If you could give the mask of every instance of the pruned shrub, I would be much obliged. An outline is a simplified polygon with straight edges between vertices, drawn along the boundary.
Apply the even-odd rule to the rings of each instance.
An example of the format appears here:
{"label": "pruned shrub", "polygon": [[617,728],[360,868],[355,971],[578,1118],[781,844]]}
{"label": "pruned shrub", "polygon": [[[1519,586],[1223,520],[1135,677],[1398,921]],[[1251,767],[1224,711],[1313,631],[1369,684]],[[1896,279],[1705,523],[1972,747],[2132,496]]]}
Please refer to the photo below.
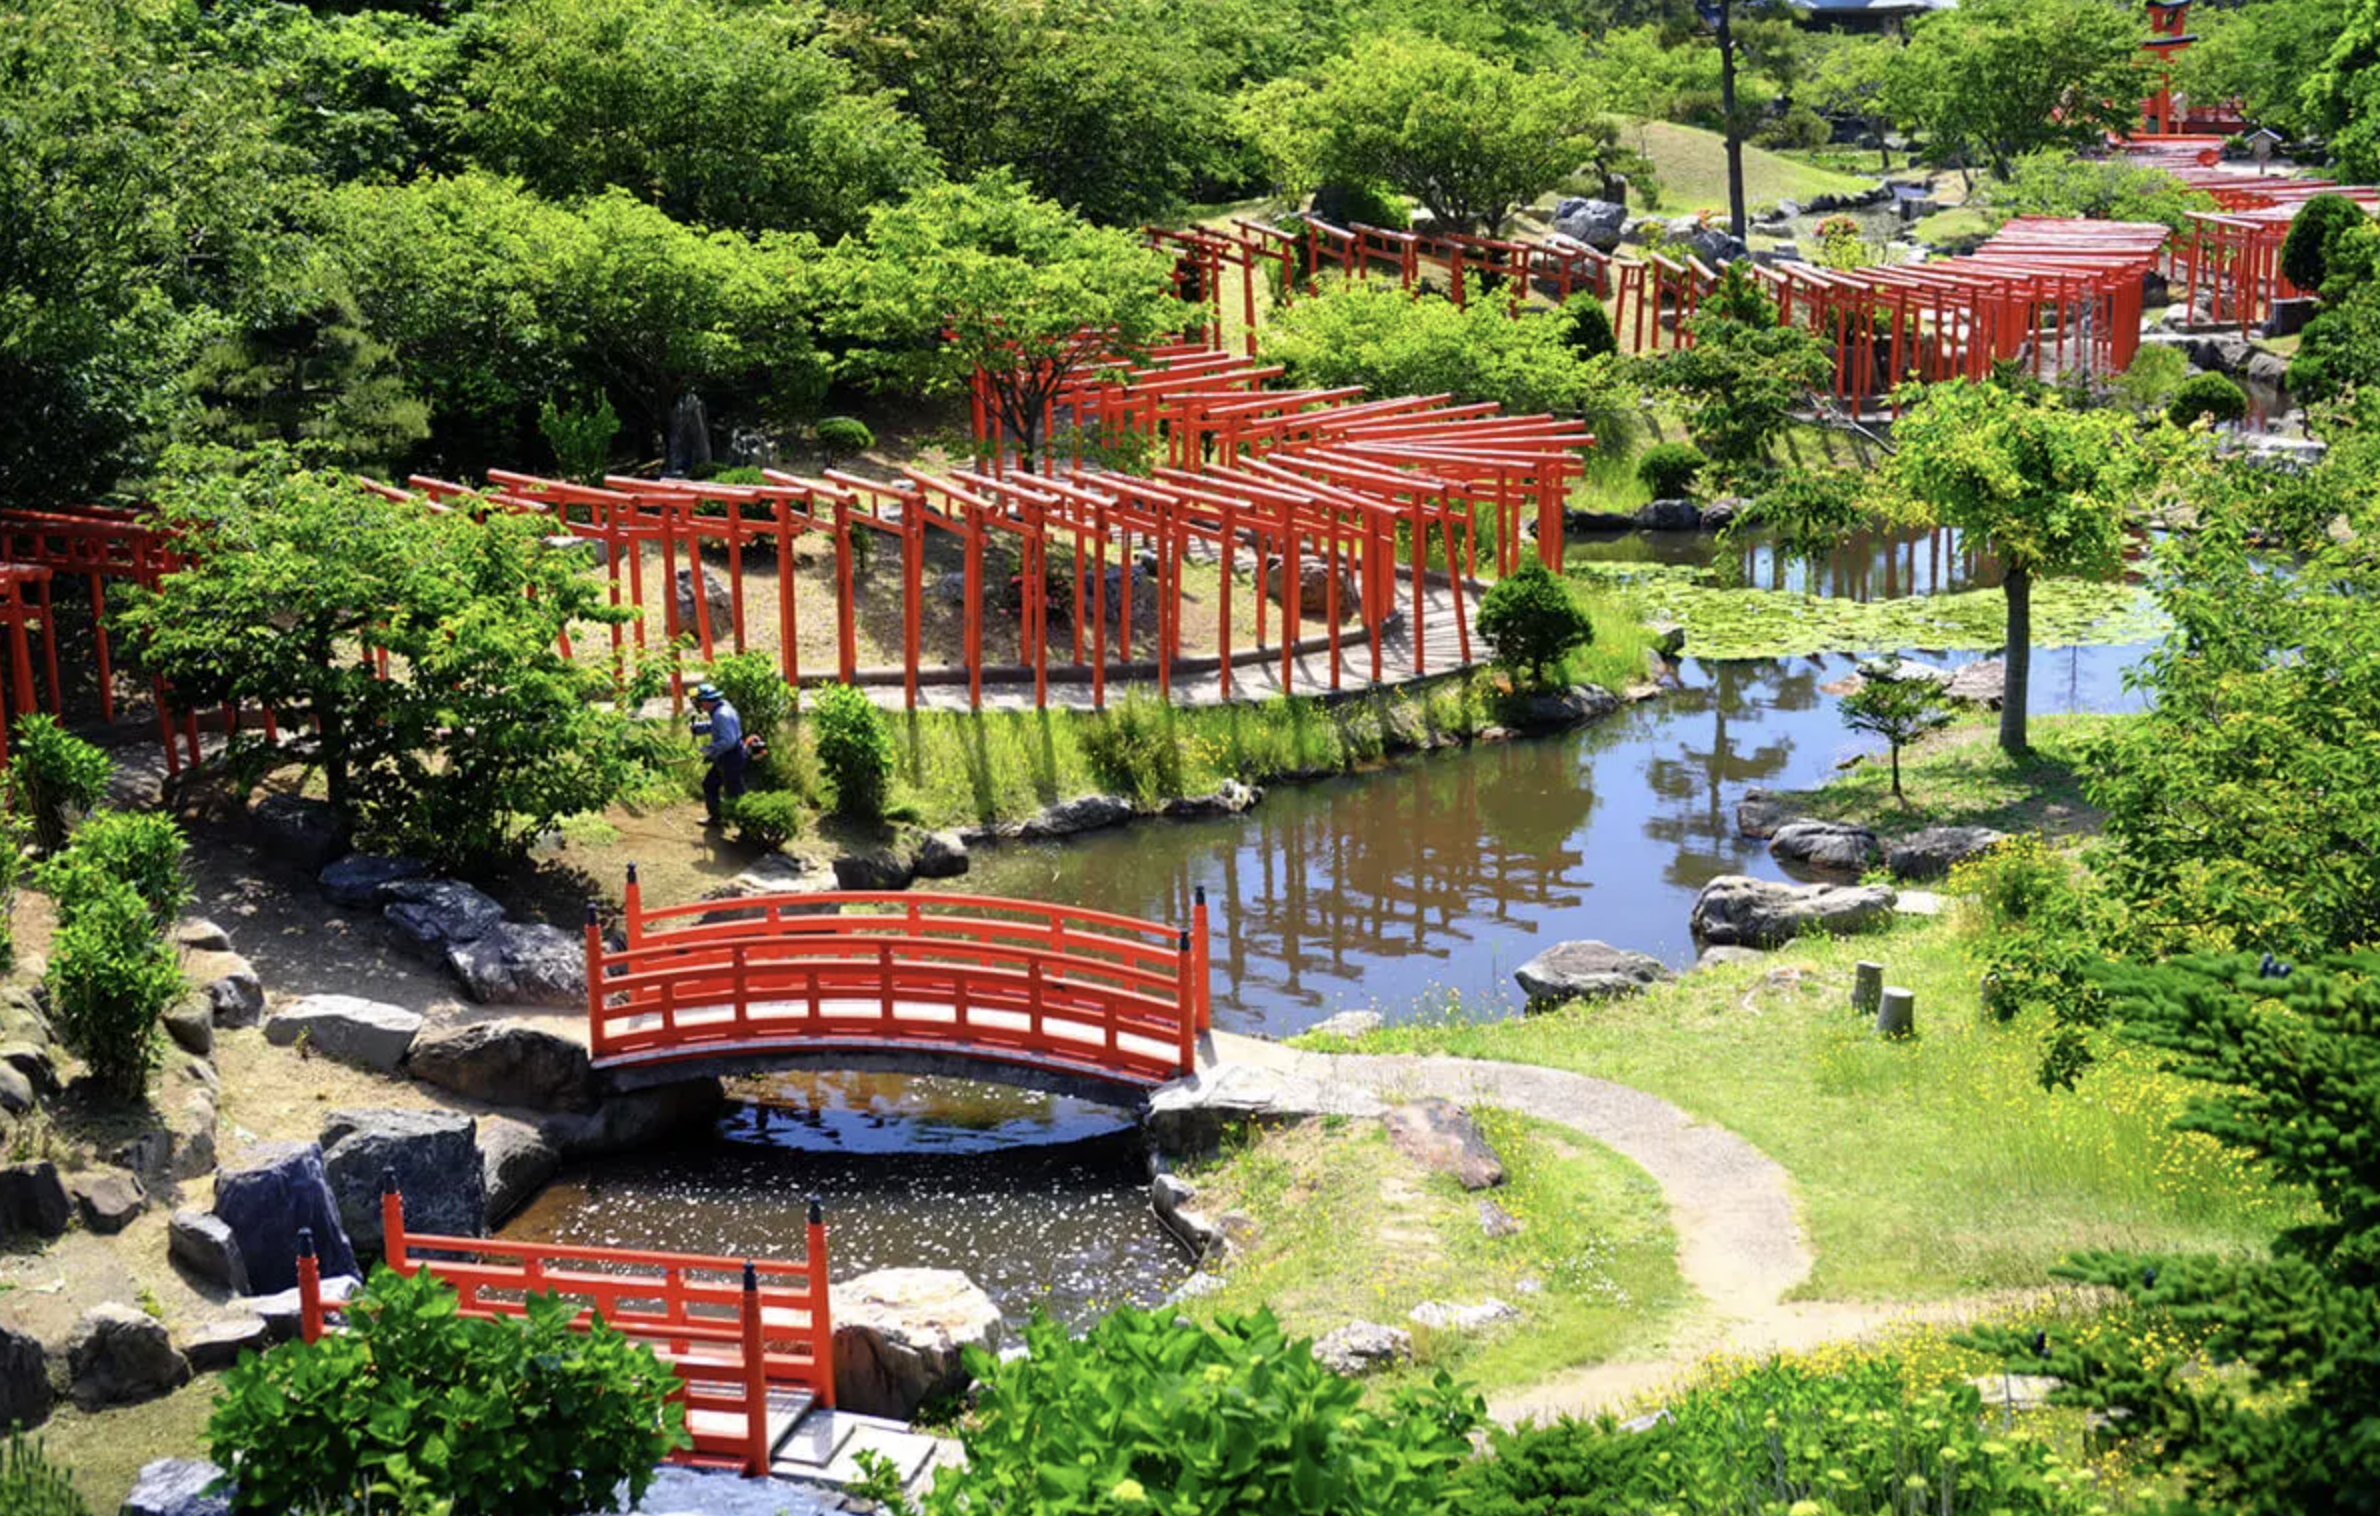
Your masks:
{"label": "pruned shrub", "polygon": [[1665,442],[1647,447],[1639,454],[1636,465],[1638,476],[1655,499],[1687,498],[1708,461],[1700,450],[1687,443]]}
{"label": "pruned shrub", "polygon": [[12,1516],[89,1516],[89,1509],[63,1469],[49,1462],[40,1442],[13,1430],[0,1445],[0,1511]]}
{"label": "pruned shrub", "polygon": [[1173,707],[1143,690],[1133,690],[1088,724],[1082,738],[1085,752],[1102,783],[1147,807],[1183,793],[1182,753]]}
{"label": "pruned shrub", "polygon": [[2167,407],[2167,419],[2177,426],[2186,427],[2193,425],[2204,415],[2218,424],[2237,423],[2247,415],[2248,397],[2238,384],[2221,374],[2200,373],[2191,376],[2181,384]]}
{"label": "pruned shrub", "polygon": [[885,714],[857,687],[830,683],[819,689],[809,718],[818,761],[834,790],[837,813],[860,820],[877,820],[884,815],[897,752]]}
{"label": "pruned shrub", "polygon": [[746,733],[773,743],[794,713],[797,700],[793,689],[784,679],[773,654],[755,651],[718,657],[709,665],[708,678],[734,707]]}
{"label": "pruned shrub", "polygon": [[1411,211],[1404,200],[1383,187],[1367,184],[1330,183],[1318,187],[1311,198],[1309,210],[1313,217],[1343,228],[1358,224],[1389,230],[1407,230],[1411,224]]}
{"label": "pruned shrub", "polygon": [[1572,295],[1563,305],[1561,315],[1566,324],[1569,344],[1578,357],[1589,359],[1618,352],[1618,344],[1609,314],[1602,302],[1592,294],[1583,292]]}
{"label": "pruned shrub", "polygon": [[1123,1309],[1109,1314],[1079,1338],[1042,1315],[1025,1328],[1026,1356],[1010,1361],[970,1348],[967,1363],[981,1383],[975,1419],[962,1434],[967,1462],[939,1475],[923,1506],[933,1516],[970,1512],[1111,1513],[1147,1510],[1173,1516],[1268,1512],[1306,1516],[1416,1516],[1444,1511],[1445,1483],[1471,1455],[1467,1436],[1485,1414],[1479,1398],[1444,1375],[1376,1397],[1319,1364],[1308,1341],[1288,1337],[1268,1310],[1198,1325],[1164,1312]]}
{"label": "pruned shrub", "polygon": [[831,462],[854,457],[875,447],[876,440],[870,428],[859,419],[843,416],[831,416],[820,420],[813,430],[819,452]]}
{"label": "pruned shrub", "polygon": [[40,867],[36,882],[54,900],[61,921],[72,921],[92,894],[110,883],[128,884],[146,905],[153,928],[162,931],[188,903],[192,892],[183,865],[187,842],[177,822],[161,814],[103,810],[94,814],[76,831],[69,846]]}
{"label": "pruned shrub", "polygon": [[621,421],[606,395],[598,392],[591,407],[560,406],[551,398],[541,401],[538,426],[555,454],[557,468],[565,477],[583,484],[595,484],[606,474],[612,444],[621,430]]}
{"label": "pruned shrub", "polygon": [[71,918],[62,922],[54,938],[47,980],[53,1024],[66,1045],[87,1065],[95,1079],[110,1092],[128,1099],[139,1097],[156,1062],[158,1017],[182,993],[183,983],[172,949],[159,934],[150,906],[130,884],[98,877],[85,883]]}
{"label": "pruned shrub", "polygon": [[2309,197],[2292,220],[2280,253],[2281,272],[2298,290],[2318,294],[2327,280],[2332,246],[2343,231],[2363,225],[2369,217],[2363,206],[2344,194],[2326,193]]}
{"label": "pruned shrub", "polygon": [[781,790],[754,790],[737,799],[733,804],[732,815],[742,837],[757,846],[771,850],[779,849],[800,832],[805,807],[798,796]]}
{"label": "pruned shrub", "polygon": [[4,776],[9,805],[31,825],[35,846],[47,853],[64,847],[73,813],[87,811],[105,795],[114,765],[100,749],[64,730],[51,715],[35,712],[19,717],[11,731],[10,760]]}
{"label": "pruned shrub", "polygon": [[1477,627],[1499,663],[1522,682],[1550,678],[1571,652],[1592,642],[1593,626],[1589,610],[1575,588],[1533,556],[1525,558],[1520,568],[1491,587],[1481,601]]}
{"label": "pruned shrub", "polygon": [[465,1318],[451,1289],[427,1270],[406,1278],[382,1267],[347,1307],[349,1330],[246,1357],[226,1374],[207,1432],[212,1457],[234,1480],[233,1511],[262,1513],[322,1510],[448,1511],[451,1516],[551,1516],[617,1508],[621,1485],[636,1506],[668,1451],[686,1444],[683,1407],[669,1399],[679,1381],[648,1347],[626,1338],[597,1317],[585,1331],[573,1330],[577,1308],[552,1295],[530,1298],[524,1318]]}

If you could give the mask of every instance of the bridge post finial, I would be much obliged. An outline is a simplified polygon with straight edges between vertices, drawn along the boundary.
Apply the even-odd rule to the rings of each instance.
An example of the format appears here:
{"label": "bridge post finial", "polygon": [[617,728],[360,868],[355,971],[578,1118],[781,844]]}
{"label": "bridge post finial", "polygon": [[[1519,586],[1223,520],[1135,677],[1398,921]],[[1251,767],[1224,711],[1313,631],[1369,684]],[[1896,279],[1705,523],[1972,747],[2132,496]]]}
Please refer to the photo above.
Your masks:
{"label": "bridge post finial", "polygon": [[638,864],[634,862],[629,862],[626,868],[626,881],[632,886],[638,882]]}
{"label": "bridge post finial", "polygon": [[1198,906],[1205,906],[1207,902],[1207,887],[1202,883],[1194,886],[1194,904]]}
{"label": "bridge post finial", "polygon": [[591,927],[599,925],[599,908],[595,901],[588,901],[585,907],[585,924]]}
{"label": "bridge post finial", "polygon": [[398,1189],[398,1182],[393,1167],[384,1167],[380,1177],[380,1188],[379,1193],[384,1196],[397,1193]]}
{"label": "bridge post finial", "polygon": [[316,1256],[316,1247],[312,1227],[299,1227],[296,1238],[297,1256],[301,1258],[312,1258]]}
{"label": "bridge post finial", "polygon": [[808,1197],[807,1206],[807,1219],[809,1224],[815,1225],[823,1223],[823,1201],[819,1195],[813,1194]]}

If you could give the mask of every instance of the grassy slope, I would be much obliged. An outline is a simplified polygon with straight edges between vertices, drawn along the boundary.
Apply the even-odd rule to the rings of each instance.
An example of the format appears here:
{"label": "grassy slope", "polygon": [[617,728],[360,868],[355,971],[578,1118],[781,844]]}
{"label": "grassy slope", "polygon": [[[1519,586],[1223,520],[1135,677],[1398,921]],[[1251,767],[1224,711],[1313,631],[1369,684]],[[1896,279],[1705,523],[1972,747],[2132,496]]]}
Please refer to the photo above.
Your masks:
{"label": "grassy slope", "polygon": [[[1979,946],[1953,917],[1859,938],[1804,940],[1757,963],[1700,971],[1634,1000],[1490,1024],[1401,1027],[1363,1040],[1366,1051],[1433,1050],[1569,1068],[1647,1089],[1751,1139],[1793,1174],[1820,1260],[1805,1293],[1814,1298],[1921,1298],[2039,1283],[2057,1257],[2080,1247],[2221,1248],[2257,1245],[2292,1214],[2291,1202],[2208,1139],[2169,1129],[2191,1088],[2138,1053],[2120,1053],[2070,1094],[2047,1094],[2036,1083],[2039,1027],[1987,1020],[1978,999]],[[2087,724],[2043,723],[2044,758],[2021,771],[1971,740],[1945,743],[1916,759],[1908,775],[1912,797],[1928,821],[2054,822],[2071,804],[2071,745]],[[1906,1044],[1879,1043],[1846,1004],[1854,963],[1865,958],[1885,963],[1888,981],[1916,991],[1920,1037]],[[1872,764],[1814,799],[1814,812],[1881,818],[1887,811]]]}
{"label": "grassy slope", "polygon": [[1408,1326],[1404,1313],[1426,1299],[1466,1304],[1497,1297],[1524,1311],[1523,1320],[1474,1337],[1414,1330],[1419,1373],[1448,1368],[1486,1389],[1533,1382],[1555,1372],[1646,1347],[1685,1296],[1660,1190],[1636,1165],[1569,1132],[1498,1111],[1482,1111],[1481,1122],[1506,1163],[1507,1179],[1490,1197],[1524,1224],[1518,1235],[1490,1240],[1479,1225],[1479,1201],[1445,1176],[1426,1174],[1392,1148],[1376,1124],[1265,1132],[1195,1175],[1205,1212],[1244,1211],[1255,1221],[1253,1238],[1228,1270],[1226,1288],[1184,1307],[1199,1316],[1270,1306],[1292,1332],[1317,1335],[1355,1318]]}
{"label": "grassy slope", "polygon": [[[1728,194],[1724,142],[1719,133],[1684,125],[1662,122],[1634,122],[1621,125],[1621,142],[1645,153],[1655,162],[1660,181],[1661,211],[1673,215],[1691,214],[1704,209],[1726,210]],[[1789,198],[1804,202],[1819,194],[1854,194],[1870,189],[1875,181],[1823,169],[1747,144],[1744,150],[1747,207],[1755,207]]]}

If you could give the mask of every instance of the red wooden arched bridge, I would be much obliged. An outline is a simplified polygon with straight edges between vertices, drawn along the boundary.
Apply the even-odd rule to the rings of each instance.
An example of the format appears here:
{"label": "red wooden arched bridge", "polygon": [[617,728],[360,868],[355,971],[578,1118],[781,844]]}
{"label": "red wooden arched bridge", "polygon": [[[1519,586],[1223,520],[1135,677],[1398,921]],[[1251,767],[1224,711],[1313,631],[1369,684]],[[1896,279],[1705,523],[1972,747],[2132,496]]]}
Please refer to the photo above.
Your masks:
{"label": "red wooden arched bridge", "polygon": [[590,1054],[594,1065],[619,1089],[689,1076],[808,1065],[944,1074],[1133,1098],[1196,1069],[1200,1035],[1209,1026],[1207,913],[1202,891],[1189,924],[1169,925],[1098,911],[992,897],[918,892],[785,893],[647,909],[631,870],[618,943],[607,940],[590,907],[586,936]]}

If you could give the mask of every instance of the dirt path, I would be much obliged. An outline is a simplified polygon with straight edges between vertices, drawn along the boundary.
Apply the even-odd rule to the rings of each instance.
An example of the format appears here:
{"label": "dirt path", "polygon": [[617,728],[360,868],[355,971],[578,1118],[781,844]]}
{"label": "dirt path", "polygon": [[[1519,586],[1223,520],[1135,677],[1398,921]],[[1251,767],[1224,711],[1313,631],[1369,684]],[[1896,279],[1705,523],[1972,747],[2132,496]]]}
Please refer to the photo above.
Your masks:
{"label": "dirt path", "polygon": [[1787,1302],[1784,1297],[1808,1278],[1815,1262],[1785,1170],[1746,1140],[1643,1091],[1592,1077],[1544,1067],[1441,1056],[1336,1055],[1299,1051],[1274,1042],[1217,1033],[1216,1059],[1251,1063],[1398,1100],[1435,1095],[1464,1105],[1491,1105],[1564,1126],[1609,1147],[1643,1168],[1662,1188],[1678,1243],[1680,1272],[1704,1303],[1661,1359],[1587,1365],[1491,1398],[1490,1413],[1503,1422],[1614,1410],[1665,1385],[1711,1353],[1759,1353],[1865,1336],[1895,1325],[1960,1321],[2009,1302],[2007,1296],[1930,1302]]}

